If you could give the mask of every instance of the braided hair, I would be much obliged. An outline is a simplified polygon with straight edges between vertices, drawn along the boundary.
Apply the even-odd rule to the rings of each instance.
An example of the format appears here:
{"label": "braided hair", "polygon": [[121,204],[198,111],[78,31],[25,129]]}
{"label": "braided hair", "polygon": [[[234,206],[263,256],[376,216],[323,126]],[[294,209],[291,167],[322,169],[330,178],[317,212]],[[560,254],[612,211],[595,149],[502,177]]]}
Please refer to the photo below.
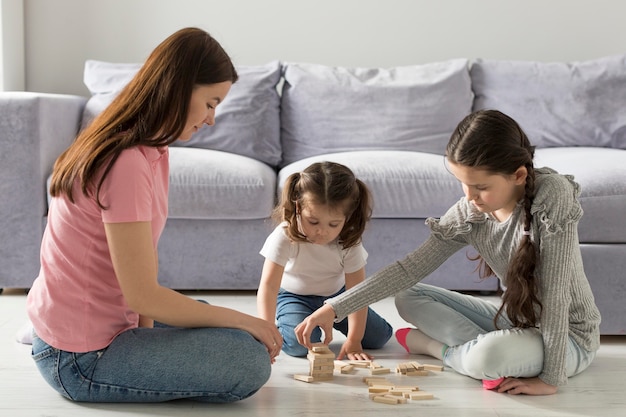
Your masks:
{"label": "braided hair", "polygon": [[[479,110],[469,115],[461,121],[453,133],[446,149],[446,157],[450,162],[468,167],[479,168],[495,174],[510,175],[522,166],[526,168],[527,172],[523,202],[524,213],[523,234],[521,241],[509,264],[506,276],[507,288],[503,295],[502,303],[494,319],[496,327],[498,319],[504,311],[515,327],[535,327],[539,322],[542,306],[538,296],[538,287],[535,271],[537,263],[537,251],[530,235],[530,229],[533,216],[531,212],[531,208],[535,194],[534,147],[518,124],[510,117],[496,110]],[[479,261],[478,269],[482,278],[494,275],[493,271],[480,255],[471,259]]]}

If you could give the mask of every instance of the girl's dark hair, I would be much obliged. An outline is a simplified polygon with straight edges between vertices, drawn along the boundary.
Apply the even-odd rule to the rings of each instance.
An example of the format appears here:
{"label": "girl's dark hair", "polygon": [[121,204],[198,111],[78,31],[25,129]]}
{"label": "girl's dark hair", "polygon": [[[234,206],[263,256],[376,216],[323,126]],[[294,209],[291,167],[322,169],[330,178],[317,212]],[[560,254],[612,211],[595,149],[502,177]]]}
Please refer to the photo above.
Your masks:
{"label": "girl's dark hair", "polygon": [[[450,162],[464,166],[485,170],[493,174],[512,175],[522,166],[526,168],[528,174],[526,179],[523,205],[525,213],[524,228],[525,233],[508,267],[506,278],[506,290],[503,296],[503,302],[494,320],[496,327],[498,318],[504,310],[515,327],[535,327],[539,322],[542,306],[538,296],[538,287],[535,271],[537,260],[537,254],[535,246],[529,235],[532,218],[531,208],[535,193],[535,174],[533,160],[535,147],[531,145],[526,135],[512,118],[496,110],[481,110],[472,113],[459,123],[447,146],[446,157]],[[481,260],[478,269],[482,278],[493,275],[493,271],[479,254],[474,260]]]}
{"label": "girl's dark hair", "polygon": [[[50,189],[51,196],[66,194],[70,201],[74,202],[72,191],[75,180],[79,177],[82,192],[86,195],[93,193],[99,206],[104,209],[99,199],[99,192],[104,179],[123,150],[138,145],[161,147],[174,143],[183,131],[188,115],[192,92],[195,86],[237,81],[238,75],[229,57],[217,41],[206,32],[197,28],[184,28],[171,35],[155,48],[136,75],[103,112],[98,115],[78,136],[74,142],[55,162]],[[95,177],[104,168],[98,183],[94,185]]]}
{"label": "girl's dark hair", "polygon": [[287,222],[286,234],[294,241],[306,241],[306,237],[299,230],[297,217],[301,208],[309,204],[324,205],[334,210],[343,210],[346,220],[344,226],[339,235],[339,243],[346,249],[359,243],[372,211],[370,203],[371,198],[368,188],[361,180],[357,179],[349,168],[338,163],[330,162],[319,162],[311,165],[304,170],[290,175],[285,182],[280,201],[274,210],[273,217],[277,222]]}

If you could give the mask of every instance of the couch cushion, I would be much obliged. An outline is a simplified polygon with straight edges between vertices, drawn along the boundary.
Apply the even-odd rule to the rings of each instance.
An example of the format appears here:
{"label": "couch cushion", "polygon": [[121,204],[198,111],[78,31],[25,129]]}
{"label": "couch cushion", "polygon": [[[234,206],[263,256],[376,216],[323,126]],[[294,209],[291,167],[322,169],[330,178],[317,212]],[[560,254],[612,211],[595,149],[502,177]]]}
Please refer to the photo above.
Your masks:
{"label": "couch cushion", "polygon": [[626,96],[626,54],[582,62],[562,63],[547,63],[524,61],[477,60],[471,67],[472,86],[476,96],[474,109],[497,109],[509,115],[518,121],[533,143],[540,147],[577,146],[608,147],[626,149],[626,113],[624,109]]}
{"label": "couch cushion", "polygon": [[366,183],[372,194],[373,200],[373,218],[425,218],[429,216],[440,216],[463,195],[461,186],[454,176],[445,169],[443,156],[430,153],[399,151],[353,151],[309,157],[289,165],[279,171],[278,180],[278,196],[282,191],[282,187],[288,175],[302,170],[312,163],[320,161],[331,161],[340,163],[349,167],[359,179]]}
{"label": "couch cushion", "polygon": [[170,147],[170,165],[169,218],[190,219],[263,219],[269,217],[274,205],[274,195],[276,184],[276,175],[274,170],[262,162],[246,157],[226,152],[178,147],[174,148]]}
{"label": "couch cushion", "polygon": [[377,68],[348,68],[296,63],[282,64],[285,82],[281,100],[281,139],[283,150],[283,166],[304,158],[326,153],[377,149],[419,151],[442,154],[451,133],[461,119],[471,111],[473,95],[471,90],[467,59],[460,59],[436,63],[387,69]]}
{"label": "couch cushion", "polygon": [[[187,142],[175,142],[172,146],[180,146],[219,150],[246,156],[262,161],[272,166],[277,166],[281,157],[279,117],[279,97],[276,87],[280,80],[280,63],[276,61],[260,66],[236,66],[240,78],[233,86],[224,102],[216,108],[216,124],[211,127],[205,126]],[[112,63],[89,60],[85,63],[84,82],[92,94],[85,108],[81,127],[85,126],[99,113],[105,108],[138,71],[142,64]]]}
{"label": "couch cushion", "polygon": [[579,224],[579,238],[582,243],[624,243],[626,234],[626,223],[623,218],[626,211],[626,150],[603,148],[573,147],[564,147],[560,148],[536,149],[535,163],[537,167],[546,166],[554,169],[563,174],[571,174],[581,187],[580,201],[584,214]]}

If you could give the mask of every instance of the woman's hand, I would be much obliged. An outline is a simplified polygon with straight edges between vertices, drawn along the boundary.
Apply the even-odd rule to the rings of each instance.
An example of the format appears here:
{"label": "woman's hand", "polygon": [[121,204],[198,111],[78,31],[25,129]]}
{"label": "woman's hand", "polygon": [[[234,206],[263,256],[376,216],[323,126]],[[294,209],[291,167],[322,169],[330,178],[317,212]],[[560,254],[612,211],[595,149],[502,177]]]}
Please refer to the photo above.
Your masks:
{"label": "woman's hand", "polygon": [[283,341],[282,337],[275,324],[262,319],[251,316],[248,316],[249,318],[248,322],[241,328],[249,333],[256,339],[265,345],[270,356],[271,363],[275,363],[275,359],[281,352]]}
{"label": "woman's hand", "polygon": [[501,384],[497,387],[496,391],[500,393],[506,393],[515,395],[519,394],[536,395],[548,395],[555,394],[558,390],[559,387],[547,384],[537,377],[531,378],[505,378]]}
{"label": "woman's hand", "polygon": [[296,337],[299,343],[309,349],[312,348],[311,337],[312,331],[319,326],[324,333],[324,339],[323,343],[327,345],[332,341],[333,322],[335,318],[335,313],[333,309],[329,304],[325,304],[306,318],[299,324],[294,329]]}

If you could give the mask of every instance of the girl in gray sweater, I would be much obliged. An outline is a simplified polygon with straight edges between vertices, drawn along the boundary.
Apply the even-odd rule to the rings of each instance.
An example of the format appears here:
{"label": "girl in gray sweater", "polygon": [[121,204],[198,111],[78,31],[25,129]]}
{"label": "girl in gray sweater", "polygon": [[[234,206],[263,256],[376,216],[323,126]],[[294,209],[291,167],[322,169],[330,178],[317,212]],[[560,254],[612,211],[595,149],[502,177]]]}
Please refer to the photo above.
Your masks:
{"label": "girl in gray sweater", "polygon": [[[599,346],[600,315],[584,271],[578,240],[577,225],[583,213],[577,198],[581,190],[571,176],[559,174],[551,169],[533,167],[534,148],[516,121],[496,110],[482,110],[470,114],[458,125],[447,146],[446,161],[449,171],[461,182],[465,195],[439,219],[427,219],[432,234],[421,246],[401,260],[383,269],[361,284],[332,299],[296,327],[296,335],[300,343],[309,348],[311,331],[319,326],[327,336],[325,343],[330,343],[332,323],[365,306],[395,294],[396,305],[401,316],[417,328],[401,329],[395,335],[409,353],[430,355],[462,374],[482,380],[485,388],[513,394],[552,394],[572,376],[581,372],[589,366]],[[479,270],[482,277],[495,275],[505,290],[500,307],[475,297],[419,283],[454,253],[469,245],[478,252]]]}

